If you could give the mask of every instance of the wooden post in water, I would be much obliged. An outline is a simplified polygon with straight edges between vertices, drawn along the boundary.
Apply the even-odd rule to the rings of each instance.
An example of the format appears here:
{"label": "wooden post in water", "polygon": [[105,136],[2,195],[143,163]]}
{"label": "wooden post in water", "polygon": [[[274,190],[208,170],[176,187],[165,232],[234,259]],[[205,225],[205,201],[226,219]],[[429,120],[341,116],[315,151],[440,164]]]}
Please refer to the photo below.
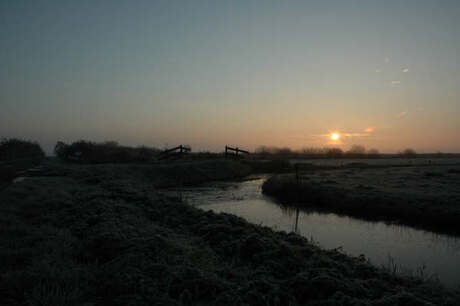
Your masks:
{"label": "wooden post in water", "polygon": [[299,168],[299,164],[297,162],[295,165],[296,181],[298,185],[300,182]]}
{"label": "wooden post in water", "polygon": [[[299,165],[297,162],[295,165],[296,178],[297,188],[297,205],[299,205],[300,201],[300,180]],[[297,206],[296,211],[295,229],[295,233],[299,232],[298,231],[298,223],[299,213],[299,209]]]}
{"label": "wooden post in water", "polygon": [[296,208],[296,214],[295,227],[295,231],[293,232],[298,233],[298,226],[299,212],[299,208]]}

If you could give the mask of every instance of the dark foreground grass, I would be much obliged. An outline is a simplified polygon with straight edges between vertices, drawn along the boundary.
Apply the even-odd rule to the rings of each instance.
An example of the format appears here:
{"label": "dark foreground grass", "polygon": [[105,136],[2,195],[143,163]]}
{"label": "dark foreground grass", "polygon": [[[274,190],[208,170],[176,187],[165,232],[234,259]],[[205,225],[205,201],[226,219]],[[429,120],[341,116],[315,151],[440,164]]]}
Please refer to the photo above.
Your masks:
{"label": "dark foreground grass", "polygon": [[460,206],[457,183],[459,179],[458,174],[450,168],[447,172],[452,176],[434,187],[433,179],[445,177],[442,172],[434,172],[424,171],[418,175],[424,179],[415,182],[423,187],[414,190],[405,185],[405,181],[409,180],[408,176],[395,179],[403,186],[392,190],[379,189],[379,179],[378,174],[373,176],[364,176],[368,180],[366,185],[361,184],[350,186],[348,177],[331,176],[327,173],[320,174],[320,179],[304,180],[298,183],[294,175],[279,175],[269,178],[262,186],[263,193],[272,196],[277,199],[284,205],[348,215],[368,220],[383,221],[408,225],[445,234],[460,235]]}
{"label": "dark foreground grass", "polygon": [[20,171],[24,171],[30,168],[39,164],[44,158],[25,158],[23,159],[12,160],[4,161],[0,161],[0,190],[3,185],[8,183],[17,176]]}
{"label": "dark foreground grass", "polygon": [[339,252],[321,250],[298,235],[275,232],[268,228],[250,224],[235,216],[205,212],[161,195],[155,187],[185,182],[176,177],[177,173],[201,169],[201,174],[194,176],[190,174],[187,183],[192,184],[195,179],[232,178],[246,170],[237,163],[219,164],[204,163],[195,165],[187,164],[144,169],[115,166],[63,166],[48,164],[43,177],[34,177],[12,185],[0,192],[0,305],[302,305],[450,305],[456,305],[460,300],[459,293],[444,288],[438,283],[400,277],[370,265],[363,259],[349,257]]}

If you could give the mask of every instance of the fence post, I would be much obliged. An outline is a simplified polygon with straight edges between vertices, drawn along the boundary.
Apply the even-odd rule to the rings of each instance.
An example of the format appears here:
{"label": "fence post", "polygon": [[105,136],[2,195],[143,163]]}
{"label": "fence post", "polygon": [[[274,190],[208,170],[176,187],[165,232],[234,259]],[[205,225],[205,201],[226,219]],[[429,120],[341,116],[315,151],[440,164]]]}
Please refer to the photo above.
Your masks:
{"label": "fence post", "polygon": [[295,233],[298,233],[298,225],[299,213],[299,209],[297,206],[296,210],[296,214],[295,227]]}
{"label": "fence post", "polygon": [[298,185],[299,183],[300,178],[299,173],[299,167],[297,163],[295,165],[296,181]]}

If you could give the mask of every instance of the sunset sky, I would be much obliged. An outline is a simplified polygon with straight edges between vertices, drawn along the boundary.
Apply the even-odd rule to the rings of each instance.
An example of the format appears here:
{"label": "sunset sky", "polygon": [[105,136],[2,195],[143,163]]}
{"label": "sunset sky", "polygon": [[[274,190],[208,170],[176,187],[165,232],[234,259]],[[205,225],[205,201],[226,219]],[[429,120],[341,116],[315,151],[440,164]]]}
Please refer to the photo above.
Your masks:
{"label": "sunset sky", "polygon": [[[225,145],[235,145],[252,150],[260,145],[287,146],[292,148],[338,146],[345,150],[355,143],[386,152],[396,152],[411,146],[418,152],[460,152],[460,1],[250,1],[81,1],[11,1],[0,1],[0,137],[17,137],[39,141],[49,153],[57,140],[70,142],[80,139],[97,141],[114,140],[126,145],[145,145],[161,147],[189,143],[194,150],[222,151]],[[330,139],[331,132],[341,135],[335,140]]]}

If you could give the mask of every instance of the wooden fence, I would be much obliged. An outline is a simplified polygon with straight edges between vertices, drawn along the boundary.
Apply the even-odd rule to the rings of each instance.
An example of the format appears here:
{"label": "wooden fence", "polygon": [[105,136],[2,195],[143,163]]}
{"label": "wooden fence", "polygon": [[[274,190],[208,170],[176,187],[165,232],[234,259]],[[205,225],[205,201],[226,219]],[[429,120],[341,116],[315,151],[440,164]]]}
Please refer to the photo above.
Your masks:
{"label": "wooden fence", "polygon": [[188,146],[181,145],[170,149],[168,149],[160,153],[158,158],[160,159],[179,158],[183,156],[185,154],[191,152],[191,148],[192,147]]}
{"label": "wooden fence", "polygon": [[239,149],[238,147],[234,148],[227,146],[225,146],[225,157],[227,158],[229,156],[233,156],[237,157],[239,153],[248,154],[250,154],[250,152],[245,150]]}

